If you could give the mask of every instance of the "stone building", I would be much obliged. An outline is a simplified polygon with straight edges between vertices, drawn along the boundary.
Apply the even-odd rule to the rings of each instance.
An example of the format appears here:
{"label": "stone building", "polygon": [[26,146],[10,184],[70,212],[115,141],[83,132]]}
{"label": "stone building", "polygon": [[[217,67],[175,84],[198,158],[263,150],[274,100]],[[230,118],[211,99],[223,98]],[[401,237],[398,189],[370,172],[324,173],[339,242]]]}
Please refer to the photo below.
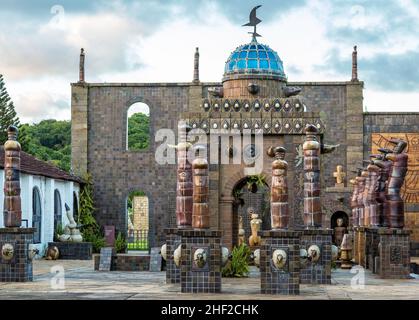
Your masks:
{"label": "stone building", "polygon": [[[199,128],[207,133],[222,129],[225,135],[246,130],[263,131],[263,148],[243,139],[243,157],[260,158],[263,164],[264,185],[270,185],[271,159],[266,154],[266,149],[273,145],[283,145],[287,150],[289,193],[289,201],[292,213],[291,224],[297,226],[302,224],[303,172],[302,156],[303,128],[308,122],[320,128],[320,138],[326,152],[329,145],[339,145],[333,152],[321,154],[324,227],[333,227],[337,217],[344,217],[347,224],[350,220],[349,196],[351,191],[347,183],[355,170],[375,147],[393,135],[403,133],[409,139],[409,153],[418,148],[419,132],[419,113],[363,113],[363,82],[358,80],[356,48],[353,53],[352,78],[342,82],[292,82],[287,80],[282,61],[274,50],[253,38],[250,43],[237,47],[228,57],[221,82],[206,83],[199,80],[199,52],[195,51],[194,74],[191,83],[87,83],[84,78],[84,52],[81,57],[79,81],[71,84],[72,98],[72,168],[79,177],[87,171],[93,175],[95,204],[100,225],[115,225],[119,231],[127,230],[126,198],[132,190],[143,190],[149,200],[149,241],[152,246],[159,246],[164,240],[164,228],[175,225],[176,164],[159,165],[155,159],[155,150],[162,143],[154,141],[155,133],[163,127],[177,131],[178,120],[184,119],[194,128]],[[268,189],[261,184],[255,193],[247,189],[249,181],[243,169],[247,166],[242,160],[240,164],[221,164],[210,164],[210,193],[211,227],[223,230],[223,242],[229,247],[237,243],[238,216],[242,215],[246,224],[246,208],[253,205],[262,217],[269,209],[266,205],[266,193]],[[150,146],[148,150],[136,151],[127,150],[127,111],[136,102],[146,103],[150,110]],[[411,240],[419,242],[419,202],[418,159],[412,158],[409,168],[410,175],[405,190],[407,225],[417,228]],[[235,153],[235,147],[226,148],[210,145],[210,154],[218,154],[218,160],[225,154]],[[338,165],[343,167],[343,184],[337,185],[334,174]],[[239,204],[238,197],[245,203]],[[270,223],[264,219],[265,226]]]}

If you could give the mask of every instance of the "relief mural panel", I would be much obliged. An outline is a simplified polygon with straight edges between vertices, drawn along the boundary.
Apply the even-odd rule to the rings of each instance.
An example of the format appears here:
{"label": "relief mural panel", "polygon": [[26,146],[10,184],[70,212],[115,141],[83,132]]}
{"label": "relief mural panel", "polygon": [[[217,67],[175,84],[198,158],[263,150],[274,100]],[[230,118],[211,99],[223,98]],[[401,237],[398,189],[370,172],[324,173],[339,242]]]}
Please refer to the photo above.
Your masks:
{"label": "relief mural panel", "polygon": [[371,137],[372,139],[372,154],[378,153],[378,148],[387,148],[392,149],[393,145],[388,141],[393,138],[402,139],[408,142],[407,150],[408,156],[408,170],[402,190],[402,197],[406,203],[419,203],[419,133],[373,133]]}

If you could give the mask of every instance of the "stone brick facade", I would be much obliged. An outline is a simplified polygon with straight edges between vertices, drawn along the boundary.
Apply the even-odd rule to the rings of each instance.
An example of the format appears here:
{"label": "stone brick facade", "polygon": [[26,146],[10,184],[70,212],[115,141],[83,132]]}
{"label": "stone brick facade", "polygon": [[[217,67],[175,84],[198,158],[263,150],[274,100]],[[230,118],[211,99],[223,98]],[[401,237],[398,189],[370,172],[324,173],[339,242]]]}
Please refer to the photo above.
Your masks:
{"label": "stone brick facade", "polygon": [[[176,164],[159,165],[155,160],[155,150],[162,142],[153,140],[158,129],[167,128],[177,132],[177,121],[181,118],[200,119],[209,115],[203,110],[203,99],[210,99],[208,87],[221,87],[221,83],[197,83],[72,83],[72,165],[74,172],[80,175],[88,171],[92,174],[94,183],[94,197],[98,220],[101,225],[115,225],[118,231],[127,232],[126,199],[130,191],[143,190],[149,199],[149,243],[151,247],[161,245],[165,240],[164,228],[175,227]],[[260,121],[260,124],[290,116],[295,120],[319,119],[324,127],[320,138],[322,143],[340,145],[335,152],[321,155],[321,181],[324,218],[323,227],[330,228],[330,217],[337,211],[345,212],[350,219],[351,212],[348,200],[351,192],[348,186],[348,180],[370,150],[370,133],[379,131],[418,132],[419,114],[363,114],[363,82],[352,81],[348,82],[289,82],[287,86],[298,86],[303,89],[299,95],[307,109],[305,113],[288,115],[278,112],[261,110],[257,111],[219,111],[217,118],[226,119],[230,125],[235,121]],[[224,165],[210,164],[210,186],[211,228],[223,231],[223,244],[231,248],[238,219],[234,218],[232,194],[235,186],[244,178],[243,165]],[[290,165],[288,171],[290,213],[290,225],[297,228],[302,225],[302,194],[303,174],[300,149],[303,141],[302,134],[275,133],[271,130],[264,133],[263,172],[270,184],[270,160],[265,156],[267,148],[271,145],[283,144],[287,150],[286,160]],[[139,151],[126,151],[127,110],[135,102],[144,102],[150,107],[150,149]],[[334,189],[335,181],[333,173],[340,164],[347,174],[342,189]],[[408,205],[405,210],[409,213],[407,222],[416,228],[418,205]],[[280,92],[278,88],[267,88],[265,94]],[[232,82],[231,94],[239,94],[235,90]],[[411,239],[416,239],[418,233],[414,231]],[[246,96],[242,84],[240,94]],[[219,149],[219,155],[226,151]],[[217,114],[211,113],[210,118]]]}
{"label": "stone brick facade", "polygon": [[133,211],[133,221],[132,221],[135,230],[148,230],[149,226],[149,207],[148,198],[145,196],[134,196],[132,201]]}

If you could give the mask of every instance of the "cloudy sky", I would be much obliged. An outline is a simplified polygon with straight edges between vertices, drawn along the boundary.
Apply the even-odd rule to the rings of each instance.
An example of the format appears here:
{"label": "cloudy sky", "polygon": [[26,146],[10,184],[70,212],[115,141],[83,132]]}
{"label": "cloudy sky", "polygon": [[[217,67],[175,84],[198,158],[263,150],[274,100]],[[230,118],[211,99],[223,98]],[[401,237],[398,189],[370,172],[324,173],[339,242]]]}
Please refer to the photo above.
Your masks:
{"label": "cloudy sky", "polygon": [[70,83],[78,81],[78,57],[81,46],[86,50],[86,81],[91,82],[186,82],[192,80],[193,55],[196,46],[200,48],[200,81],[220,81],[228,54],[239,45],[249,41],[248,29],[240,26],[247,22],[250,9],[259,3],[258,15],[263,21],[257,28],[262,36],[259,40],[277,51],[282,59],[289,81],[345,81],[351,78],[351,54],[353,45],[358,45],[359,78],[365,82],[364,108],[370,111],[419,111],[419,0],[266,0],[262,1],[230,0],[125,1],[39,0],[0,0],[0,73],[4,75],[8,89],[22,122],[37,122],[45,118],[70,119]]}

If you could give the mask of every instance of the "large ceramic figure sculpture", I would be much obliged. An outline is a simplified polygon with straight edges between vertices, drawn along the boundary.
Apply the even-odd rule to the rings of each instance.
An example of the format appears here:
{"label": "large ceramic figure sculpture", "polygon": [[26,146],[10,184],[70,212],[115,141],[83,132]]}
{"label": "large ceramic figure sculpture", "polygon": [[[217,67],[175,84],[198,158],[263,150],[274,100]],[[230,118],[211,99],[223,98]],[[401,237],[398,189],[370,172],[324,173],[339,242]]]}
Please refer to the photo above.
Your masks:
{"label": "large ceramic figure sculpture", "polygon": [[278,147],[272,148],[271,146],[268,150],[268,155],[271,157],[275,157],[275,159],[272,163],[272,174],[271,197],[271,227],[273,230],[280,229],[287,229],[289,225],[289,212],[288,197],[287,174],[288,163],[284,159],[286,150],[282,147]]}
{"label": "large ceramic figure sculpture", "polygon": [[[358,195],[358,184],[356,178],[350,180],[351,185],[353,186],[353,190],[350,203],[352,211],[352,223],[354,227],[357,227],[359,224],[359,220],[358,203],[357,199]],[[358,171],[359,173],[360,175],[360,171]]]}
{"label": "large ceramic figure sculpture", "polygon": [[371,180],[370,173],[367,167],[364,170],[365,180],[364,189],[362,195],[362,201],[364,208],[364,218],[363,225],[367,227],[369,226],[370,214],[370,210],[368,198],[368,195],[370,191],[370,184]]}
{"label": "large ceramic figure sculpture", "polygon": [[361,173],[360,175],[356,177],[356,180],[358,188],[357,202],[358,204],[358,226],[362,227],[365,226],[364,203],[364,193],[366,181],[366,177],[368,176],[368,172],[364,169],[358,169],[362,172]]}
{"label": "large ceramic figure sculpture", "polygon": [[81,234],[78,228],[76,221],[75,221],[72,213],[69,206],[68,207],[67,203],[65,204],[67,219],[68,217],[69,222],[64,228],[64,233],[58,237],[61,242],[69,242],[67,241],[76,242],[82,242],[83,239]]}
{"label": "large ceramic figure sculpture", "polygon": [[404,152],[408,144],[403,140],[399,139],[397,140],[390,140],[395,146],[392,153],[388,153],[385,158],[393,162],[392,168],[386,191],[386,210],[385,215],[390,227],[393,228],[404,228],[404,202],[400,195],[400,191],[403,184],[407,171],[408,155]]}
{"label": "large ceramic figure sculpture", "polygon": [[334,244],[339,247],[341,245],[343,238],[347,231],[347,229],[344,225],[344,221],[343,218],[338,218],[337,221],[337,225],[334,229]]}
{"label": "large ceramic figure sculpture", "polygon": [[384,212],[386,211],[386,189],[390,173],[392,166],[392,162],[385,158],[385,154],[391,152],[391,150],[385,149],[379,149],[381,154],[370,155],[373,159],[374,164],[379,167],[378,192],[376,200],[377,202],[377,212],[379,223],[378,221],[379,226],[388,227],[389,223],[386,221]]}
{"label": "large ceramic figure sculpture", "polygon": [[207,229],[210,227],[209,204],[208,206],[209,196],[209,182],[208,163],[204,156],[206,148],[200,145],[195,148],[195,152],[197,152],[197,158],[192,162],[193,180],[193,201],[192,220],[192,224],[193,228],[200,229]]}
{"label": "large ceramic figure sculpture", "polygon": [[366,226],[379,227],[379,215],[377,197],[378,199],[379,194],[378,190],[379,186],[379,177],[380,169],[373,161],[369,160],[365,162],[369,163],[367,168],[368,174],[368,187],[364,192],[365,201],[364,202],[366,207],[368,207],[368,217],[366,214],[365,224]]}
{"label": "large ceramic figure sculpture", "polygon": [[192,212],[193,194],[192,171],[192,164],[187,160],[188,149],[192,146],[187,140],[187,133],[192,129],[184,123],[180,123],[178,127],[179,138],[179,142],[176,147],[177,151],[177,159],[178,163],[177,172],[177,185],[176,210],[177,228],[190,228],[192,224]]}
{"label": "large ceramic figure sculpture", "polygon": [[317,227],[321,227],[322,219],[320,196],[320,144],[317,140],[318,129],[313,125],[307,125],[305,128],[306,139],[303,145],[304,161],[304,223],[307,228]]}
{"label": "large ceramic figure sculpture", "polygon": [[17,140],[18,132],[18,128],[14,126],[9,126],[8,131],[8,140],[4,143],[5,157],[4,169],[5,173],[4,194],[4,227],[21,227],[21,217],[22,213],[21,208],[21,199],[20,195],[21,191],[20,186],[20,156],[21,146]]}
{"label": "large ceramic figure sculpture", "polygon": [[251,235],[249,238],[249,246],[255,246],[260,245],[261,241],[261,237],[258,234],[261,228],[262,221],[263,220],[259,219],[259,215],[255,212],[253,208],[248,208],[248,213],[251,217],[250,225],[251,229]]}

